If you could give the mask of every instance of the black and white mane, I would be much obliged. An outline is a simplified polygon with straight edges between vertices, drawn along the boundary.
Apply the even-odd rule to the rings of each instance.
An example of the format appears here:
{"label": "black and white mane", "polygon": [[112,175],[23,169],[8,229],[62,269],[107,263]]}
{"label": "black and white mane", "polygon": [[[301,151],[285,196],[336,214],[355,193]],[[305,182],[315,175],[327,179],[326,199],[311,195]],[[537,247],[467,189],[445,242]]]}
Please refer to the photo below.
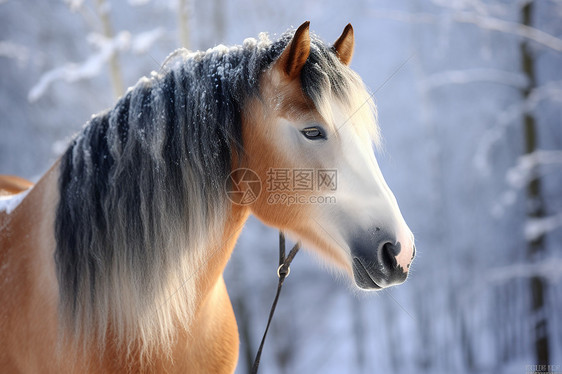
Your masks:
{"label": "black and white mane", "polygon": [[[121,98],[113,108],[93,117],[68,148],[60,163],[60,199],[56,215],[56,261],[60,295],[60,310],[64,325],[75,336],[93,336],[101,345],[110,325],[120,343],[139,342],[141,348],[168,347],[173,338],[173,328],[178,322],[188,329],[195,297],[194,273],[220,244],[219,239],[229,205],[224,189],[234,153],[243,151],[242,118],[247,100],[259,95],[260,75],[276,60],[294,33],[289,31],[276,41],[247,39],[242,46],[228,48],[221,46],[202,52],[175,51],[159,72],[142,79]],[[344,101],[357,82],[354,73],[338,61],[333,48],[312,36],[311,53],[301,73],[302,90],[319,106],[325,96],[334,94]]]}

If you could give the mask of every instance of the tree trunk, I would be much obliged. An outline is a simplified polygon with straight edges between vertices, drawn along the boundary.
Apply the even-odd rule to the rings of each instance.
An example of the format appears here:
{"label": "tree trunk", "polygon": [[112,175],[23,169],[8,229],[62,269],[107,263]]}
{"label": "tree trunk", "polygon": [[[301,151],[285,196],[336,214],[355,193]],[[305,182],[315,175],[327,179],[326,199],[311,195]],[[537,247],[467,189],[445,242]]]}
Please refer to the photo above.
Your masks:
{"label": "tree trunk", "polygon": [[189,21],[189,10],[190,12],[189,5],[190,5],[189,0],[178,0],[178,17],[179,35],[180,43],[183,48],[190,49],[190,42]]}
{"label": "tree trunk", "polygon": [[[544,278],[534,275],[530,280],[532,335],[532,342],[537,364],[549,364],[549,347],[547,321],[545,310],[545,304],[546,284]],[[541,191],[541,181],[538,175],[534,179],[530,180],[526,186],[527,204],[527,216],[530,220],[545,217],[544,200]],[[536,86],[535,73],[535,62],[528,45],[528,41],[524,40],[520,45],[522,69],[529,82],[528,86],[522,90],[523,101],[526,101]],[[534,114],[526,111],[523,118],[525,149],[525,154],[531,154],[537,150],[537,128]],[[546,250],[544,234],[527,242],[527,254],[529,261],[534,261],[542,256]],[[526,26],[532,26],[533,0],[522,6],[521,12],[522,24]]]}
{"label": "tree trunk", "polygon": [[[108,63],[109,65],[110,75],[113,92],[116,99],[122,95],[124,91],[124,87],[122,79],[121,71],[118,59],[118,53],[116,50],[110,58]],[[113,39],[114,34],[109,17],[109,7],[106,0],[97,0],[96,5],[97,12],[101,22],[103,35],[108,39]]]}
{"label": "tree trunk", "polygon": [[214,4],[213,15],[214,22],[215,28],[215,44],[220,43],[224,43],[225,34],[226,26],[225,9],[225,5],[224,0],[215,0]]}

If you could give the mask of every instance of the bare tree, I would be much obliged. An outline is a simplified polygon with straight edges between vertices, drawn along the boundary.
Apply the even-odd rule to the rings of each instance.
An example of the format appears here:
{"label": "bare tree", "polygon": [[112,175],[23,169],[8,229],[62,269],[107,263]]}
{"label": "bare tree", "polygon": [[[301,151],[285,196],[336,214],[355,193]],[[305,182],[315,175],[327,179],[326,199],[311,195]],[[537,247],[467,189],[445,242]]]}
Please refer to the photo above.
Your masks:
{"label": "bare tree", "polygon": [[[532,276],[530,280],[531,304],[531,321],[534,333],[533,340],[534,352],[537,364],[549,364],[548,324],[545,306],[546,282],[541,276]],[[545,215],[544,199],[541,192],[541,179],[538,175],[528,181],[526,188],[527,204],[527,215],[529,219],[542,219]],[[523,40],[520,45],[522,70],[529,82],[527,86],[521,90],[525,102],[536,87],[535,68],[535,60],[530,50],[528,40]],[[525,155],[533,154],[537,149],[537,125],[533,112],[527,111],[523,113],[524,149]],[[541,234],[534,238],[528,238],[526,245],[528,258],[532,261],[543,255],[546,250],[545,241],[545,235]],[[532,27],[533,1],[528,1],[521,9],[521,23],[526,27]]]}
{"label": "bare tree", "polygon": [[178,17],[179,37],[181,46],[187,49],[190,49],[191,43],[190,44],[191,39],[190,35],[189,24],[190,3],[189,0],[178,0]]}
{"label": "bare tree", "polygon": [[[118,59],[118,53],[116,49],[110,57],[108,63],[110,71],[110,75],[113,92],[116,98],[120,97],[124,92],[124,88],[121,71]],[[109,15],[109,5],[106,0],[96,0],[96,10],[101,22],[103,36],[109,40],[114,39],[114,34]]]}
{"label": "bare tree", "polygon": [[216,38],[217,42],[221,42],[225,37],[226,24],[225,9],[225,5],[224,0],[215,0],[213,10],[213,18],[215,30]]}

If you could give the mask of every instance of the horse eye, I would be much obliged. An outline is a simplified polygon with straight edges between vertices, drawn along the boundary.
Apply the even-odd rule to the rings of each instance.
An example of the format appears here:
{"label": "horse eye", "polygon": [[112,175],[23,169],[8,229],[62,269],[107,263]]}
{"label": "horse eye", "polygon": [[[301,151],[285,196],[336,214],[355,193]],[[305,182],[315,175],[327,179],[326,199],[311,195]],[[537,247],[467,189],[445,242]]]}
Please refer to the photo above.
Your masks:
{"label": "horse eye", "polygon": [[304,129],[301,132],[305,137],[311,140],[315,140],[326,139],[326,137],[323,130],[319,127],[308,127]]}

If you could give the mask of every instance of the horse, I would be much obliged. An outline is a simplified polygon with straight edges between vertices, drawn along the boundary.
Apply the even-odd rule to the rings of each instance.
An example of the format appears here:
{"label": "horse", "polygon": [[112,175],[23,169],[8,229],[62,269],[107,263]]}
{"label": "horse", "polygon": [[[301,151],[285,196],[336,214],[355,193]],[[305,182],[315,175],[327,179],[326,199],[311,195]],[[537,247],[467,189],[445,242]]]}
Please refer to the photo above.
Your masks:
{"label": "horse", "polygon": [[[203,52],[176,51],[167,58],[159,71],[141,79],[120,98],[113,108],[93,116],[59,159],[34,186],[20,180],[17,186],[5,190],[0,210],[0,372],[11,373],[232,373],[237,365],[239,337],[235,318],[222,274],[246,220],[251,213],[266,224],[279,229],[326,257],[361,290],[379,290],[405,281],[415,253],[414,239],[378,166],[374,152],[381,139],[373,100],[360,77],[349,67],[355,45],[352,25],[347,25],[335,44],[326,43],[310,32],[308,21],[294,31],[290,30],[272,42],[265,33],[232,47],[218,46]],[[281,192],[307,200],[291,204],[277,199]],[[278,189],[293,180],[290,191]],[[4,177],[1,184],[9,185],[10,178]],[[277,174],[290,178],[274,180]],[[303,181],[316,183],[310,189]]]}

